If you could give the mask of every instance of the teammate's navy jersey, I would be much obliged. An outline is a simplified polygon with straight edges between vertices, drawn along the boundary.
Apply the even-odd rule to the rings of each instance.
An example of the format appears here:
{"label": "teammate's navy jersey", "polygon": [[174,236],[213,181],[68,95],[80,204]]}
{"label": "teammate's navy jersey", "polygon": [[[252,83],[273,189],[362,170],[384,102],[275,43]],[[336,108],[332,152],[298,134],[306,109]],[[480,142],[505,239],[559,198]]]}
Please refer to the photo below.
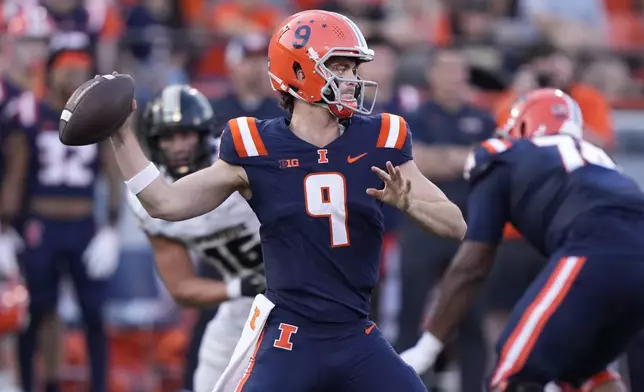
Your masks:
{"label": "teammate's navy jersey", "polygon": [[5,79],[0,79],[0,120],[4,130],[6,126],[15,126],[16,117],[18,116],[18,101],[24,91],[14,84]]}
{"label": "teammate's navy jersey", "polygon": [[2,182],[4,171],[4,158],[2,154],[4,151],[4,145],[7,135],[18,128],[21,121],[28,122],[28,118],[21,119],[21,112],[23,108],[33,102],[33,94],[24,91],[14,84],[5,79],[0,79],[0,183]]}
{"label": "teammate's navy jersey", "polygon": [[79,146],[65,146],[59,139],[58,127],[61,111],[54,109],[45,102],[37,102],[36,107],[36,121],[29,126],[24,126],[23,129],[28,138],[30,151],[29,174],[27,189],[27,196],[92,197],[99,167],[99,153],[97,145]]}
{"label": "teammate's navy jersey", "polygon": [[635,182],[621,173],[613,162],[603,150],[585,141],[579,141],[565,134],[510,141],[492,138],[486,141],[469,156],[465,174],[471,185],[469,201],[468,231],[465,239],[490,243],[497,243],[501,240],[504,224],[509,221],[524,235],[526,239],[545,254],[550,255],[563,244],[574,225],[575,220],[589,212],[604,208],[644,212],[644,195]]}
{"label": "teammate's navy jersey", "polygon": [[258,120],[246,117],[230,120],[223,133],[220,148],[220,157],[226,162],[244,167],[250,182],[252,196],[249,202],[261,223],[260,233],[267,278],[267,297],[278,305],[318,322],[344,322],[366,317],[370,310],[370,294],[377,281],[383,230],[382,203],[366,194],[366,188],[382,188],[382,181],[369,169],[373,166],[384,168],[387,161],[400,165],[412,159],[411,136],[404,118],[394,115],[384,114],[367,117],[354,115],[342,135],[324,147],[317,147],[302,140],[290,131],[288,119]]}

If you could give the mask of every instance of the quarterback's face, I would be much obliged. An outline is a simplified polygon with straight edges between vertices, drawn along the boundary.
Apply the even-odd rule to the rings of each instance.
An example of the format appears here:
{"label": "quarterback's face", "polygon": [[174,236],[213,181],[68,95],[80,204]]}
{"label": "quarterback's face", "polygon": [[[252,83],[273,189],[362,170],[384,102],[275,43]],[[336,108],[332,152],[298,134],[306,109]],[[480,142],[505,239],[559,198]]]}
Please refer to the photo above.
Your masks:
{"label": "quarterback's face", "polygon": [[190,165],[195,155],[199,141],[199,135],[194,131],[188,131],[186,132],[179,132],[164,136],[159,139],[159,147],[166,158],[168,165],[174,169]]}
{"label": "quarterback's face", "polygon": [[341,99],[346,100],[354,99],[356,86],[358,65],[354,59],[342,57],[333,57],[325,65],[334,75],[335,77],[339,78],[338,83]]}

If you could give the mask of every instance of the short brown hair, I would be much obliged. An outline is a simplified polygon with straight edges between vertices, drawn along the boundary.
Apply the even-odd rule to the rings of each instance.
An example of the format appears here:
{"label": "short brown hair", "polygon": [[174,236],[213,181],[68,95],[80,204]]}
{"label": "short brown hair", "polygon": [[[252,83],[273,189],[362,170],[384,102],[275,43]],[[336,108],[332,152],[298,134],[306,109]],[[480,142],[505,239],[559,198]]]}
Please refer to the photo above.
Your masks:
{"label": "short brown hair", "polygon": [[280,92],[278,103],[280,107],[281,108],[287,111],[292,114],[294,109],[295,97],[294,97],[288,93],[284,92]]}

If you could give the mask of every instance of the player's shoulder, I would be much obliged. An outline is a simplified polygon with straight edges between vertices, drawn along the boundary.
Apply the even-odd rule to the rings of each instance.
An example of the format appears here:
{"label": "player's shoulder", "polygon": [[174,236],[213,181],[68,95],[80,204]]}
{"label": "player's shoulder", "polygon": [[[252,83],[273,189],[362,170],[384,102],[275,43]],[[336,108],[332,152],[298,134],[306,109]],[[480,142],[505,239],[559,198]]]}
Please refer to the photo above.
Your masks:
{"label": "player's shoulder", "polygon": [[233,158],[239,159],[265,156],[269,155],[271,139],[279,132],[279,129],[284,127],[284,118],[277,118],[265,120],[261,120],[253,117],[237,117],[228,121],[221,135],[220,148],[220,157],[227,161]]}
{"label": "player's shoulder", "polygon": [[507,163],[511,162],[514,156],[513,152],[521,149],[524,144],[529,143],[529,141],[521,139],[519,140],[511,140],[498,138],[490,138],[482,142],[469,153],[466,159],[464,170],[464,176],[466,180],[474,181],[480,178],[494,168],[496,164],[503,162]]}
{"label": "player's shoulder", "polygon": [[408,124],[404,117],[400,115],[389,113],[382,113],[368,116],[358,115],[354,115],[352,121],[361,128],[361,133],[366,131],[370,137],[369,139],[374,141],[377,148],[388,148],[401,150],[405,145],[410,143],[411,139],[411,132]]}

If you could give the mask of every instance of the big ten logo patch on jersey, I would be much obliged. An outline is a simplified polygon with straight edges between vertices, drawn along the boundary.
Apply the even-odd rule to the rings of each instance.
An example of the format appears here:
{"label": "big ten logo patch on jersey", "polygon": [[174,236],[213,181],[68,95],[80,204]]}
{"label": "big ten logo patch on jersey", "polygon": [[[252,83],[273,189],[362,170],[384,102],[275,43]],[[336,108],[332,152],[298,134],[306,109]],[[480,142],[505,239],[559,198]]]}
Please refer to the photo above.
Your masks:
{"label": "big ten logo patch on jersey", "polygon": [[282,159],[278,161],[279,168],[283,169],[286,168],[293,168],[298,167],[300,166],[299,159],[295,158],[291,159]]}
{"label": "big ten logo patch on jersey", "polygon": [[317,150],[318,156],[318,163],[323,164],[324,164],[328,163],[327,152],[328,152],[327,149],[319,149]]}
{"label": "big ten logo patch on jersey", "polygon": [[293,325],[284,323],[280,323],[279,327],[280,333],[279,338],[275,340],[273,346],[281,349],[291,351],[293,348],[292,336],[297,333],[298,327]]}
{"label": "big ten logo patch on jersey", "polygon": [[199,237],[193,240],[194,245],[198,247],[199,251],[223,273],[234,276],[245,270],[251,270],[259,268],[262,262],[262,253],[259,235],[248,227],[244,222],[240,224],[221,230],[209,235]]}
{"label": "big ten logo patch on jersey", "polygon": [[39,183],[49,187],[64,186],[79,188],[90,186],[95,180],[96,174],[92,167],[98,157],[98,149],[97,145],[75,146],[66,146],[60,142],[58,132],[54,127],[45,129],[37,134],[35,140],[38,153],[39,170],[37,174]]}

